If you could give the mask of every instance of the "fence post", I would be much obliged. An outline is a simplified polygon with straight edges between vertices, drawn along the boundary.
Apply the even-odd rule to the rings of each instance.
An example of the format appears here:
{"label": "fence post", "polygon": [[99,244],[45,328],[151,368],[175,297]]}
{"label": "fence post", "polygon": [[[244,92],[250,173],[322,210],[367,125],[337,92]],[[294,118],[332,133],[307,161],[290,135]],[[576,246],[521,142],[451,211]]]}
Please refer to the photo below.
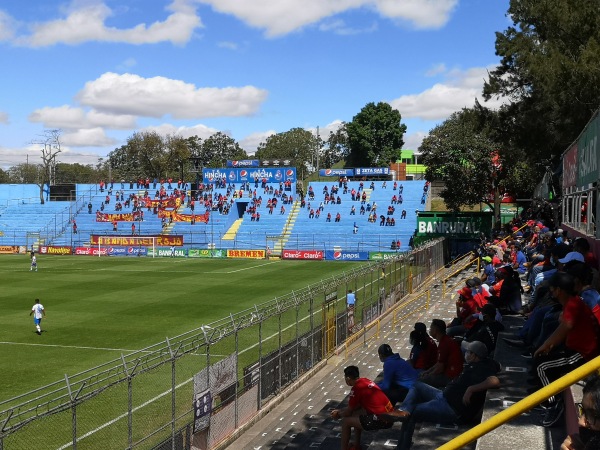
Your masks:
{"label": "fence post", "polygon": [[72,430],[73,446],[73,450],[77,450],[77,419],[76,400],[79,394],[85,385],[83,382],[77,392],[73,394],[69,381],[67,373],[65,376],[65,380],[69,395],[70,399],[72,414]]}
{"label": "fence post", "polygon": [[123,364],[124,369],[127,376],[128,390],[128,411],[127,409],[128,417],[128,449],[132,449],[133,445],[133,413],[132,384],[132,376],[141,360],[137,359],[135,365],[130,371],[127,366],[124,355],[121,353],[121,357]]}
{"label": "fence post", "polygon": [[171,372],[172,377],[171,384],[171,415],[171,446],[172,450],[176,450],[175,439],[176,405],[175,390],[176,386],[176,382],[175,353],[172,348],[169,340],[167,336],[166,340],[167,346],[169,350],[171,361]]}

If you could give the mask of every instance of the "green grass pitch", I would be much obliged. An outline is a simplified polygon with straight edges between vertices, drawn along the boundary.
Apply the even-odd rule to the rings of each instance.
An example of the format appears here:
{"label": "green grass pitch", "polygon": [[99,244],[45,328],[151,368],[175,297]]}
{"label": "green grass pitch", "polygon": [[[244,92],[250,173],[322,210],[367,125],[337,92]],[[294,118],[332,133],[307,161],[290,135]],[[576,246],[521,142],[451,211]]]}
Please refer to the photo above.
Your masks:
{"label": "green grass pitch", "polygon": [[[38,255],[38,272],[29,272],[29,255],[0,255],[0,271],[2,275],[0,331],[0,402],[77,373],[156,343],[218,320],[245,309],[348,270],[357,264],[345,262],[163,258],[124,258],[60,256]],[[29,313],[36,297],[46,308],[47,317],[42,322],[43,334],[38,336]]]}

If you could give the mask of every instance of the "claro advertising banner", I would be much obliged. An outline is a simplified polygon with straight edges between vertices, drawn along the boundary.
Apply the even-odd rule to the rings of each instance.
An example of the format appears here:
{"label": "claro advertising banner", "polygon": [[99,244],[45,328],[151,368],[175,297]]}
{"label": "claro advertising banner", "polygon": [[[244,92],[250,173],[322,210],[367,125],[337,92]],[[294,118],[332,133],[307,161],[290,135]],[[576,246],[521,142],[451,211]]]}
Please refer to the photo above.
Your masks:
{"label": "claro advertising banner", "polygon": [[324,251],[318,250],[296,250],[284,249],[282,253],[282,259],[310,260],[324,260]]}
{"label": "claro advertising banner", "polygon": [[127,247],[103,247],[99,249],[96,247],[76,247],[74,251],[74,255],[91,256],[109,256],[113,257],[126,256],[146,256],[148,253],[148,249],[145,247],[134,247],[131,246]]}
{"label": "claro advertising banner", "polygon": [[364,252],[356,251],[358,252],[336,251],[325,251],[325,260],[351,261],[355,261],[368,260],[369,258],[369,252]]}

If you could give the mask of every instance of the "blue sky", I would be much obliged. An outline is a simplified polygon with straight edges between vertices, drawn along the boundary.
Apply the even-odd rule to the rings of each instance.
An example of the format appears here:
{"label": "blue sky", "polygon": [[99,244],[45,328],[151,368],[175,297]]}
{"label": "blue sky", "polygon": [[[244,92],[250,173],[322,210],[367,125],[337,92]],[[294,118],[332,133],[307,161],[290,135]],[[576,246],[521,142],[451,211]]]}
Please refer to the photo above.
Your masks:
{"label": "blue sky", "polygon": [[63,152],[57,157],[60,162],[94,164],[138,130],[155,130],[163,134],[196,135],[205,138],[220,130],[232,136],[250,153],[271,134],[299,127],[316,132],[317,127],[324,138],[343,121],[350,121],[367,102],[386,101],[399,110],[407,127],[405,148],[416,149],[429,130],[460,108],[471,105],[481,92],[486,73],[500,62],[494,50],[495,34],[511,24],[506,15],[509,0],[77,0],[61,2],[49,0],[5,1],[0,1],[0,168],[39,159],[41,146],[33,144],[46,129],[62,129]]}

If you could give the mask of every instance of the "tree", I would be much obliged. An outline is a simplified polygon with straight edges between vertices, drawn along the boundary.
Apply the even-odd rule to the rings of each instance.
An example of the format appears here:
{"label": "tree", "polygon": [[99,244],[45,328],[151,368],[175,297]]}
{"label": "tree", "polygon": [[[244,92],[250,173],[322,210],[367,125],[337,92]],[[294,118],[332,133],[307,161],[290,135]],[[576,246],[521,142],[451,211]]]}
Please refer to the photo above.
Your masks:
{"label": "tree", "polygon": [[348,137],[346,129],[346,124],[344,121],[336,131],[330,131],[330,133],[327,142],[327,146],[323,152],[322,159],[324,167],[331,167],[348,156]]}
{"label": "tree", "polygon": [[57,184],[66,183],[95,183],[98,178],[97,171],[90,165],[84,165],[77,163],[71,164],[61,163],[57,163],[55,170],[55,180]]}
{"label": "tree", "polygon": [[240,160],[247,159],[248,155],[246,153],[233,138],[221,132],[217,132],[202,142],[200,155],[202,159],[204,167],[224,167],[227,160]]}
{"label": "tree", "polygon": [[517,150],[520,154],[519,160],[526,161],[529,169],[535,174],[531,180],[531,190],[546,168],[544,162],[558,163],[560,155],[579,134],[600,104],[600,16],[598,12],[599,1],[575,0],[564,0],[556,2],[532,0],[511,0],[508,15],[514,23],[503,32],[496,33],[496,54],[502,58],[498,68],[492,72],[484,87],[484,98],[504,97],[511,102],[500,110],[501,121],[507,126],[500,136],[503,148]]}
{"label": "tree", "polygon": [[10,181],[10,177],[9,172],[4,170],[0,168],[0,183],[9,183]]}
{"label": "tree", "polygon": [[31,183],[37,181],[39,168],[38,169],[39,164],[29,164],[23,163],[10,167],[8,171],[9,178],[9,182],[12,183],[22,184]]}
{"label": "tree", "polygon": [[400,156],[401,149],[404,144],[403,137],[407,126],[401,123],[401,115],[399,111],[392,108],[388,103],[381,102],[379,103],[368,103],[361,110],[346,126],[348,141],[349,153],[346,164],[351,166],[360,167],[386,166],[391,162],[395,162]]}
{"label": "tree", "polygon": [[[463,109],[462,111],[454,113],[445,121],[432,129],[419,148],[422,163],[426,166],[426,179],[443,181],[445,186],[440,194],[448,208],[454,211],[459,211],[461,206],[466,205],[470,206],[483,202],[491,206],[495,213],[499,214],[499,199],[500,180],[503,176],[502,163],[499,158],[498,145],[489,136],[489,130],[479,122],[481,117],[475,109]],[[494,202],[490,202],[492,195]]]}
{"label": "tree", "polygon": [[56,164],[56,157],[61,151],[61,143],[60,138],[62,131],[58,129],[54,129],[52,130],[45,130],[40,139],[32,141],[32,144],[39,145],[43,145],[41,152],[41,158],[42,162],[37,173],[36,182],[40,189],[40,203],[45,204],[44,195],[44,186],[47,185],[54,184],[54,171]]}
{"label": "tree", "polygon": [[316,164],[315,159],[320,148],[320,140],[309,131],[302,128],[294,128],[288,131],[269,136],[266,141],[259,144],[255,157],[262,160],[269,159],[289,159],[295,161],[296,166],[300,168],[299,178],[304,179],[307,175],[315,170]]}

